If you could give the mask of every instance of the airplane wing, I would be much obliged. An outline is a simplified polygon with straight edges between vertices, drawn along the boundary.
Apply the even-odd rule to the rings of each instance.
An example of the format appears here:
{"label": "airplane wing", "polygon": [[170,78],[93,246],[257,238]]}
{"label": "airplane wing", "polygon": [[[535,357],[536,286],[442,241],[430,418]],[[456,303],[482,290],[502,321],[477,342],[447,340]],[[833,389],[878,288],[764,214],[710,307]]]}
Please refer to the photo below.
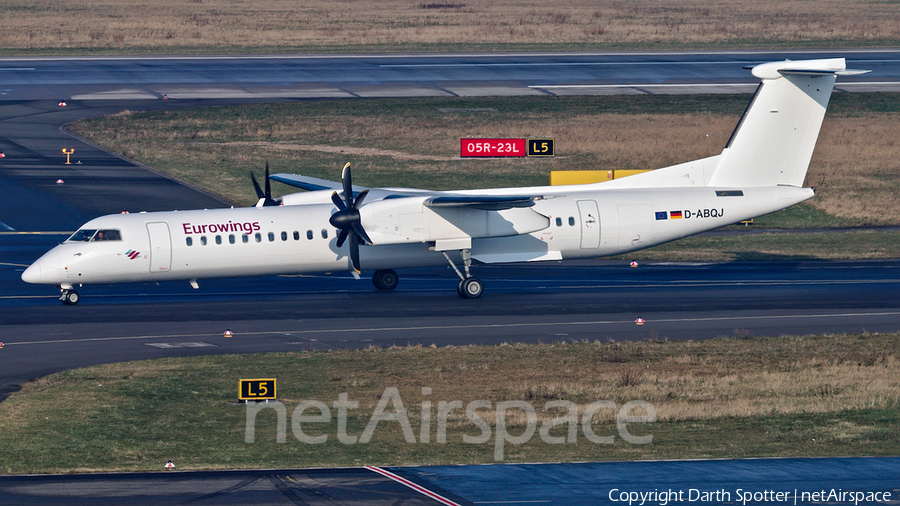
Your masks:
{"label": "airplane wing", "polygon": [[[543,197],[535,195],[468,195],[409,188],[370,188],[356,185],[352,185],[354,196],[365,190],[370,190],[368,201],[371,202],[386,199],[392,199],[408,197],[419,197],[425,195],[432,195],[424,200],[424,205],[431,208],[464,208],[493,211],[533,206],[535,200]],[[314,177],[295,174],[279,173],[270,175],[269,179],[309,191],[319,191],[324,190],[341,192],[343,187],[342,183],[327,180]],[[298,197],[303,199],[296,203],[309,203],[308,198]],[[288,198],[284,203],[291,204],[295,199]]]}
{"label": "airplane wing", "polygon": [[[342,191],[342,182],[335,182],[318,178],[293,174],[280,173],[278,174],[270,175],[269,178],[278,182],[310,191],[325,190],[331,190]],[[354,185],[353,190],[355,194],[368,188]]]}
{"label": "airplane wing", "polygon": [[530,207],[534,205],[534,201],[541,198],[540,196],[501,196],[479,195],[445,195],[443,196],[436,196],[427,198],[424,202],[425,206],[433,208],[470,208],[474,209],[496,211],[513,208]]}

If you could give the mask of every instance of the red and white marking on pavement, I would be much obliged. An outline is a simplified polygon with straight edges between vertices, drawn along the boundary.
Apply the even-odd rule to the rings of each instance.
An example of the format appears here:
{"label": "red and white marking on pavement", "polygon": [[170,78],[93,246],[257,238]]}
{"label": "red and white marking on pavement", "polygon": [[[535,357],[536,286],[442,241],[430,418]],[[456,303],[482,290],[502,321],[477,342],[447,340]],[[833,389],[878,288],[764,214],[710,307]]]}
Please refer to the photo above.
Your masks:
{"label": "red and white marking on pavement", "polygon": [[449,506],[461,506],[460,504],[453,501],[414,483],[393,473],[379,467],[373,466],[365,466],[365,468],[389,478],[414,490],[435,500],[442,504]]}

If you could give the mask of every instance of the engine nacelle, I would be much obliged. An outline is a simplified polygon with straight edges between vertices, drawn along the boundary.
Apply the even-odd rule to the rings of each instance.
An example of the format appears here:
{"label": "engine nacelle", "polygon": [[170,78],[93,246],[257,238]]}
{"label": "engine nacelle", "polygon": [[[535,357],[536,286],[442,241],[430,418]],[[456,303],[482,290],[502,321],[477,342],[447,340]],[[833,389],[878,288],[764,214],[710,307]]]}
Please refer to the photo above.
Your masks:
{"label": "engine nacelle", "polygon": [[447,207],[428,207],[425,203],[428,197],[410,197],[406,198],[388,199],[363,205],[360,211],[361,224],[374,245],[430,242],[457,239],[469,239],[512,236],[531,233],[549,227],[550,219],[528,207],[517,207],[501,210],[485,210],[469,206]]}

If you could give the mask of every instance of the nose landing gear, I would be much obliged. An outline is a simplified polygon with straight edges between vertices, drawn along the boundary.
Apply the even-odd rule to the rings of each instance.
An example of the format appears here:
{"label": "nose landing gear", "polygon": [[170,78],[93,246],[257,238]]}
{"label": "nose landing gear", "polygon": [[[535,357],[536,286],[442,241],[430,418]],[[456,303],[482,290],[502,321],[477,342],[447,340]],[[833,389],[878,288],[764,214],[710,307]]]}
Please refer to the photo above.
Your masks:
{"label": "nose landing gear", "polygon": [[65,305],[77,305],[80,300],[80,295],[77,291],[73,289],[72,285],[60,285],[61,294],[59,300]]}

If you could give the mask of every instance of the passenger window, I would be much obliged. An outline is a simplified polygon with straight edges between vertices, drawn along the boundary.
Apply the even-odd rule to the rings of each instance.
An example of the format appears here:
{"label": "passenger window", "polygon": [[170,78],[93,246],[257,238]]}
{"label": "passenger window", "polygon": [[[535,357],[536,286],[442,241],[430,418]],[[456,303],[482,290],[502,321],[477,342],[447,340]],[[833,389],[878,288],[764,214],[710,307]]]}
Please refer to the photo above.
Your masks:
{"label": "passenger window", "polygon": [[300,239],[300,235],[298,231],[294,231],[293,233],[293,237],[295,241],[298,241]]}
{"label": "passenger window", "polygon": [[229,242],[230,244],[234,244],[235,242],[235,236],[232,234],[230,234],[229,237]]}
{"label": "passenger window", "polygon": [[321,234],[323,239],[327,239],[328,237],[328,233],[327,229],[323,229],[321,232]]}
{"label": "passenger window", "polygon": [[312,240],[313,238],[313,232],[312,230],[308,230],[307,233],[307,239]]}
{"label": "passenger window", "polygon": [[262,238],[261,233],[257,232],[255,235],[255,239],[257,243],[261,242]]}
{"label": "passenger window", "polygon": [[192,238],[190,237],[186,237],[186,245],[188,246],[192,246],[193,242]]}
{"label": "passenger window", "polygon": [[557,227],[561,227],[563,225],[562,220],[560,217],[557,217],[555,221],[556,221],[556,225]]}
{"label": "passenger window", "polygon": [[281,237],[282,241],[287,241],[288,239],[288,237],[287,232],[283,231],[281,233]]}
{"label": "passenger window", "polygon": [[242,242],[244,243],[248,243],[249,241],[249,235],[247,234],[243,234],[242,237]]}
{"label": "passenger window", "polygon": [[268,238],[269,242],[274,242],[275,240],[275,236],[273,232],[270,232],[266,235],[268,235]]}
{"label": "passenger window", "polygon": [[575,218],[573,217],[569,217],[568,220],[569,225],[571,226],[575,226]]}
{"label": "passenger window", "polygon": [[218,236],[215,236],[215,241],[217,245],[221,245],[222,243],[222,239],[220,235],[216,235]]}
{"label": "passenger window", "polygon": [[207,243],[207,238],[205,236],[201,236],[201,245],[206,245]]}

